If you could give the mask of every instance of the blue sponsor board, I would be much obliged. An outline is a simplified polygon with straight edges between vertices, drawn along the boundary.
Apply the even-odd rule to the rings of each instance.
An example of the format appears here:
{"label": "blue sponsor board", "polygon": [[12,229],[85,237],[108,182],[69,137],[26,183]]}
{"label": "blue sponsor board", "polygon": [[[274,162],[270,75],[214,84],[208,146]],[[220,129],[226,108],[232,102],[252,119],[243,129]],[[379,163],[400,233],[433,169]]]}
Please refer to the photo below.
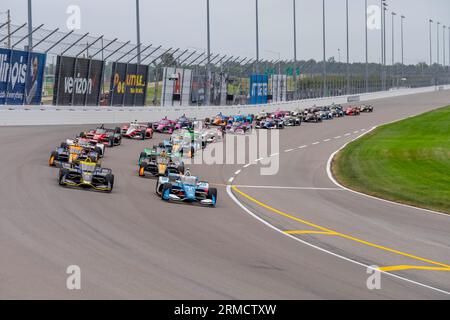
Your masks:
{"label": "blue sponsor board", "polygon": [[250,99],[249,103],[252,104],[266,104],[268,101],[268,76],[266,75],[251,75],[250,80]]}
{"label": "blue sponsor board", "polygon": [[38,53],[31,53],[24,51],[4,49],[0,49],[0,104],[20,105],[25,104],[41,104],[42,90],[46,55]]}

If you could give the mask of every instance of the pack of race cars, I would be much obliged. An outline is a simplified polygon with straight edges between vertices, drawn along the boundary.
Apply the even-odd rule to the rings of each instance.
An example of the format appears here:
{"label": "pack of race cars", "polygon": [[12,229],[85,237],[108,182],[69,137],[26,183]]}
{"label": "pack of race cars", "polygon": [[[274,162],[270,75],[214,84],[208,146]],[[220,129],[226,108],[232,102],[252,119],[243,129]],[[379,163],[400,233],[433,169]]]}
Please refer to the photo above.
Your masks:
{"label": "pack of race cars", "polygon": [[157,177],[155,192],[162,200],[189,203],[197,203],[201,205],[215,207],[217,203],[217,189],[212,187],[208,182],[202,181],[197,177],[191,175],[189,169],[185,168],[184,158],[193,158],[198,151],[205,148],[212,143],[222,141],[226,134],[244,135],[250,133],[255,129],[270,130],[276,130],[299,126],[304,122],[318,123],[336,118],[348,116],[357,116],[364,112],[373,112],[374,108],[370,105],[352,106],[333,105],[321,107],[313,107],[301,110],[291,111],[262,112],[256,115],[240,115],[226,116],[221,113],[212,118],[207,118],[203,121],[188,118],[184,115],[176,120],[171,120],[166,117],[155,123],[140,123],[136,121],[121,127],[107,128],[103,125],[94,129],[81,133],[73,139],[67,139],[51,152],[48,164],[60,168],[58,178],[59,185],[84,189],[89,189],[111,193],[114,187],[114,175],[111,169],[101,167],[101,159],[105,157],[106,149],[120,146],[123,139],[141,140],[152,139],[155,132],[170,134],[169,138],[150,148],[145,148],[141,153],[138,160],[138,177]]}

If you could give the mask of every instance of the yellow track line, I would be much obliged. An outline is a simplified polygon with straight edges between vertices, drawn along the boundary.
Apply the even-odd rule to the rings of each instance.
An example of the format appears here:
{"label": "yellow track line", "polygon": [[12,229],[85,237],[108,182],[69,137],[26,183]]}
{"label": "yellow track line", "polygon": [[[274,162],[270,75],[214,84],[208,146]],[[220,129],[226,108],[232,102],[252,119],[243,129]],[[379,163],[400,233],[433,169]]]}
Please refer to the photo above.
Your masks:
{"label": "yellow track line", "polygon": [[450,265],[438,262],[428,259],[420,257],[397,250],[393,249],[373,243],[348,235],[334,231],[302,219],[296,217],[276,209],[253,198],[240,190],[236,186],[232,186],[233,190],[249,200],[271,211],[289,219],[296,221],[315,228],[327,233],[333,234],[337,236],[375,248],[388,252],[407,257],[416,260],[439,266],[445,269],[450,269]]}
{"label": "yellow track line", "polygon": [[438,267],[421,266],[405,265],[398,265],[394,266],[389,266],[377,268],[381,271],[389,272],[390,271],[409,270],[414,270],[412,269],[418,270],[422,270],[441,271],[449,271],[450,273],[450,268]]}
{"label": "yellow track line", "polygon": [[323,231],[305,230],[293,230],[289,231],[283,231],[287,234],[293,235],[306,234],[316,234],[331,235],[335,235],[335,233],[332,233]]}

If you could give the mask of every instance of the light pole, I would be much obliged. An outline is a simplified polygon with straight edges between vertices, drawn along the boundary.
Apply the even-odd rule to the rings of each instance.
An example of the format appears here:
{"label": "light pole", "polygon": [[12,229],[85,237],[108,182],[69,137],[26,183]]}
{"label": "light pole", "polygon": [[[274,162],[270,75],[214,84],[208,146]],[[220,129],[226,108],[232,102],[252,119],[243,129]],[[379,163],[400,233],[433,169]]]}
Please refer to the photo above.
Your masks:
{"label": "light pole", "polygon": [[349,52],[350,48],[349,43],[349,4],[348,0],[346,0],[346,37],[347,53],[347,57],[346,76],[346,93],[349,94],[350,92],[350,65]]}
{"label": "light pole", "polygon": [[382,90],[386,90],[386,17],[386,13],[388,4],[385,0],[381,0],[381,26],[382,24],[381,33],[381,42],[382,44],[381,49],[382,63],[381,70],[381,74]]}
{"label": "light pole", "polygon": [[393,88],[394,84],[394,79],[396,76],[396,69],[394,65],[395,65],[395,18],[396,14],[395,12],[391,12],[392,18],[392,57],[391,76],[391,85]]}
{"label": "light pole", "polygon": [[446,41],[445,32],[447,27],[445,26],[447,25],[443,25],[443,64],[444,68],[446,65]]}
{"label": "light pole", "polygon": [[367,22],[368,18],[367,7],[367,0],[365,0],[365,20],[364,24],[365,28],[365,64],[366,62],[365,69],[365,81],[366,93],[370,92],[369,91],[369,79],[368,60],[368,31]]}
{"label": "light pole", "polygon": [[205,101],[208,106],[210,99],[209,101],[210,93],[211,71],[211,55],[210,34],[210,1],[208,0],[207,0],[206,6],[207,4],[207,67],[206,84]]}
{"label": "light pole", "polygon": [[255,0],[256,18],[256,73],[259,73],[259,11],[258,0]]}
{"label": "light pole", "polygon": [[403,15],[401,15],[401,55],[402,73],[402,78],[404,78],[404,19],[407,18]]}
{"label": "light pole", "polygon": [[210,34],[210,2],[211,1],[207,0],[207,45],[208,65],[209,67],[211,59]]}
{"label": "light pole", "polygon": [[33,46],[33,42],[32,33],[33,29],[32,24],[32,1],[30,0],[28,0],[28,35],[29,33],[28,40],[28,51],[29,49],[30,51]]}
{"label": "light pole", "polygon": [[293,25],[294,31],[293,29],[294,41],[294,62],[297,62],[297,32],[296,27],[297,29],[296,22],[296,0],[293,0]]}
{"label": "light pole", "polygon": [[392,14],[392,66],[394,66],[395,62],[395,25],[394,21],[396,14],[395,12],[390,13]]}
{"label": "light pole", "polygon": [[136,22],[137,40],[137,46],[138,44],[137,51],[137,61],[139,65],[141,62],[141,46],[140,27],[140,5],[139,0],[136,0]]}
{"label": "light pole", "polygon": [[437,63],[439,66],[440,60],[440,54],[439,50],[440,52],[439,39],[439,30],[440,22],[436,22],[437,26]]}
{"label": "light pole", "polygon": [[326,17],[325,4],[325,0],[322,1],[323,17],[323,96],[325,97],[327,93],[327,79],[326,60]]}
{"label": "light pole", "polygon": [[294,100],[296,100],[298,96],[297,83],[296,79],[297,65],[297,35],[296,10],[296,0],[293,0],[293,25],[294,47],[294,60],[293,77],[294,87],[295,85],[294,94]]}
{"label": "light pole", "polygon": [[429,19],[429,33],[430,49],[430,67],[431,67],[433,63],[432,58],[432,26],[433,20],[431,19]]}

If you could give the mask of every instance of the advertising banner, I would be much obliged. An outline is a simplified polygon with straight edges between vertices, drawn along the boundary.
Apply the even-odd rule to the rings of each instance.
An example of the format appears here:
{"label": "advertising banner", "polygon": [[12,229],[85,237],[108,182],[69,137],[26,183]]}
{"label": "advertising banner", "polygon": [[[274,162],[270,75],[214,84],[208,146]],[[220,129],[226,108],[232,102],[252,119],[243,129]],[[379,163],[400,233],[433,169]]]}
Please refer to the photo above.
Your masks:
{"label": "advertising banner", "polygon": [[227,93],[228,75],[223,73],[212,73],[212,89],[211,104],[214,105],[226,105]]}
{"label": "advertising banner", "polygon": [[112,69],[110,93],[110,106],[144,106],[147,94],[148,74],[149,69],[148,66],[134,64],[118,63],[113,63]]}
{"label": "advertising banner", "polygon": [[103,70],[104,66],[104,62],[99,60],[93,60],[82,58],[77,59],[70,57],[64,57],[58,56],[55,78],[53,105],[94,106],[98,105],[101,88]]}
{"label": "advertising banner", "polygon": [[24,104],[31,105],[38,105],[41,103],[44,74],[46,59],[46,55],[38,53],[31,53],[24,51],[4,49],[0,49],[0,104],[20,105]]}
{"label": "advertising banner", "polygon": [[285,75],[272,75],[271,79],[272,89],[272,102],[279,102],[286,101],[287,99],[287,76]]}
{"label": "advertising banner", "polygon": [[250,99],[249,104],[266,104],[268,101],[268,76],[266,75],[257,75],[255,74],[250,76]]}
{"label": "advertising banner", "polygon": [[190,69],[164,68],[163,77],[163,83],[161,99],[161,106],[188,106],[189,104],[191,94],[192,72]]}

